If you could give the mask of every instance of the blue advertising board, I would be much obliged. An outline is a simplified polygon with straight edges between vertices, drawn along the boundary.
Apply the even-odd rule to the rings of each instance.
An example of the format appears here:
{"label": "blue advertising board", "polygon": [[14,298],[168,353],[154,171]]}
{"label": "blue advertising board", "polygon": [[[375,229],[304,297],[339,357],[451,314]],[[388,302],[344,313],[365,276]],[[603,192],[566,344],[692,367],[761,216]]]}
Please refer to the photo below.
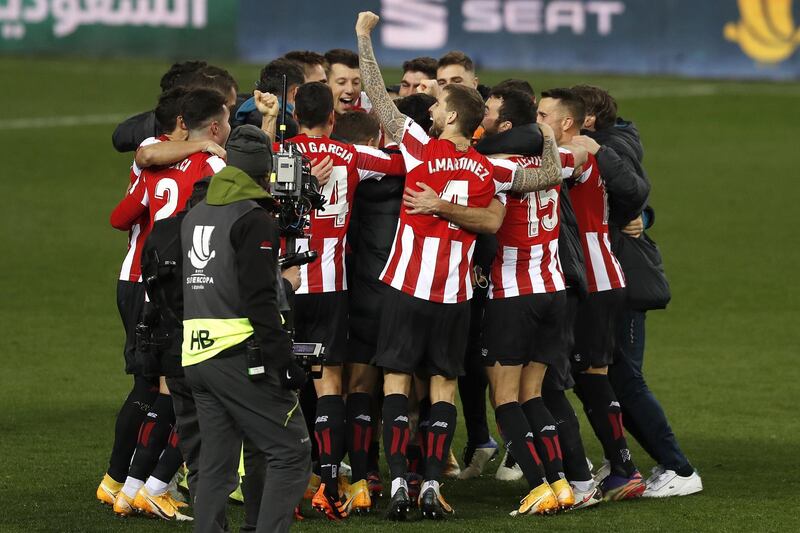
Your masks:
{"label": "blue advertising board", "polygon": [[467,52],[483,68],[509,68],[560,71],[685,75],[698,77],[800,79],[800,26],[800,0],[718,0],[714,1],[668,0],[294,0],[290,2],[269,2],[246,0],[240,2],[237,42],[240,58],[264,62],[292,49],[324,50],[340,47],[355,49],[354,24],[358,10],[370,9],[382,17],[374,39],[377,57],[383,64],[398,65],[408,58],[424,55],[438,56],[454,48]]}

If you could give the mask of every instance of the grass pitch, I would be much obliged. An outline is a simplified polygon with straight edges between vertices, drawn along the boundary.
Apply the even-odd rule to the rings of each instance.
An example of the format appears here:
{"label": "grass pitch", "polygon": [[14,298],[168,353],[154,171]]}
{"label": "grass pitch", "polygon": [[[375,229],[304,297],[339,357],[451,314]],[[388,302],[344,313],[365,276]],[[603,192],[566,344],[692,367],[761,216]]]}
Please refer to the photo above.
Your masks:
{"label": "grass pitch", "polygon": [[[703,476],[705,492],[688,498],[605,504],[596,509],[551,517],[512,519],[506,516],[526,490],[523,484],[496,483],[490,475],[471,482],[447,482],[443,492],[458,511],[453,519],[441,524],[388,524],[377,518],[354,518],[343,524],[330,524],[314,516],[297,525],[296,531],[363,530],[518,531],[531,529],[553,531],[799,531],[800,478],[796,461],[800,440],[800,418],[797,414],[800,287],[793,272],[800,258],[795,223],[800,189],[795,161],[800,107],[800,84],[718,82],[672,79],[536,74],[522,74],[538,90],[581,82],[603,85],[619,98],[621,116],[634,120],[642,132],[657,219],[651,234],[661,246],[674,295],[669,310],[648,314],[647,367],[648,382],[663,404],[683,449]],[[0,531],[190,531],[190,527],[141,518],[119,519],[94,499],[94,491],[106,467],[116,412],[130,386],[122,371],[122,330],[115,306],[115,281],[126,246],[126,236],[108,226],[108,214],[126,189],[131,154],[116,154],[109,140],[116,119],[153,107],[164,63],[137,61],[93,61],[1,58],[0,69],[5,104],[0,112],[2,252],[0,284],[0,332],[3,368],[0,379]],[[250,87],[259,67],[228,64],[243,87]],[[580,414],[591,459],[599,461],[602,453]],[[654,462],[634,444],[634,458],[645,475]],[[487,73],[481,80],[489,84],[518,73]],[[459,453],[465,441],[462,422],[453,447]],[[230,509],[233,527],[239,526],[241,510]]]}

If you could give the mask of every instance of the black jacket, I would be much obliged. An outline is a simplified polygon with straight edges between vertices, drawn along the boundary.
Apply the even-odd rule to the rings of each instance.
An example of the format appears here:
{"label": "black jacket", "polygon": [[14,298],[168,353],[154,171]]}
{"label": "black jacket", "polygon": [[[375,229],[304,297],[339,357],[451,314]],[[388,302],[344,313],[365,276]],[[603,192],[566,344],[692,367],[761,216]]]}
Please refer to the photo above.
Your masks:
{"label": "black jacket", "polygon": [[150,137],[156,137],[162,134],[161,129],[155,117],[154,111],[150,110],[130,117],[118,125],[112,135],[112,142],[115,149],[119,152],[128,152],[137,150],[142,141]]}
{"label": "black jacket", "polygon": [[[350,252],[347,256],[347,265],[349,304],[349,319],[350,335],[357,341],[372,347],[377,341],[377,337],[382,297],[389,287],[378,279],[389,257],[397,226],[405,181],[404,176],[387,176],[379,180],[366,180],[361,183],[356,191],[347,237]],[[399,153],[398,149],[384,149],[390,153]]]}
{"label": "black jacket", "polygon": [[647,202],[651,184],[642,165],[644,152],[638,132],[634,124],[619,118],[613,127],[587,133],[595,139],[602,147],[597,156],[599,166],[609,194],[609,231],[612,250],[622,266],[626,279],[626,297],[628,306],[633,309],[642,310],[665,308],[671,297],[670,288],[666,277],[660,252],[655,243],[645,234],[637,239],[625,235],[620,229],[644,212],[647,228],[654,222],[654,212]]}
{"label": "black jacket", "polygon": [[637,128],[633,123],[618,119],[617,123],[612,127],[586,133],[602,145],[596,156],[601,174],[605,183],[609,198],[609,223],[622,228],[641,214],[647,203],[650,188],[650,184],[641,162],[643,157],[643,149]]}

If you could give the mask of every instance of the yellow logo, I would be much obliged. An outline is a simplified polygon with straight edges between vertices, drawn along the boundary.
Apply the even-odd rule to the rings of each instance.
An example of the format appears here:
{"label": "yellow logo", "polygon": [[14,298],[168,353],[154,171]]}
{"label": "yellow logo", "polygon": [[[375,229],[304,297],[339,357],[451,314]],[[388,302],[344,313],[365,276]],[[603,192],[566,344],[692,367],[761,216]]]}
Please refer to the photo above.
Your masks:
{"label": "yellow logo", "polygon": [[778,63],[787,59],[792,55],[800,42],[800,29],[795,28],[792,12],[792,0],[738,0],[741,21],[735,22],[728,22],[724,28],[724,36],[727,40],[738,43],[743,51],[752,59],[765,63]]}

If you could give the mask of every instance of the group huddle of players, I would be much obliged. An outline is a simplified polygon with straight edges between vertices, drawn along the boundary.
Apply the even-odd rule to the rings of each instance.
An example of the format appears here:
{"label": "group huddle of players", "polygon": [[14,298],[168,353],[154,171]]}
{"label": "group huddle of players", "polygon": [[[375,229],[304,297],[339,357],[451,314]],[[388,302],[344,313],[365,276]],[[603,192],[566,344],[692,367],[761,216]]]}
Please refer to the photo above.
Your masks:
{"label": "group huddle of players", "polygon": [[[327,353],[323,374],[300,391],[301,404],[313,442],[314,469],[306,494],[312,506],[333,521],[372,509],[380,497],[387,517],[402,520],[417,507],[425,518],[440,518],[454,512],[440,491],[442,477],[476,477],[499,450],[486,425],[486,385],[506,452],[497,479],[526,479],[529,488],[512,514],[543,514],[658,493],[639,473],[627,445],[620,404],[606,374],[613,361],[616,317],[625,305],[625,277],[610,240],[609,220],[629,238],[639,237],[650,184],[612,149],[597,142],[592,134],[617,128],[616,102],[605,90],[591,86],[551,89],[538,98],[528,82],[511,78],[491,88],[480,85],[471,59],[461,52],[406,61],[400,86],[386,87],[373,53],[370,34],[378,18],[362,12],[357,23],[358,51],[291,52],[265,66],[253,95],[237,95],[238,85],[225,70],[199,62],[177,63],[163,76],[157,108],[120,124],[113,137],[117,150],[136,150],[127,193],[110,216],[113,227],[129,232],[129,247],[119,279],[118,304],[126,330],[126,371],[134,375],[134,386],[118,416],[110,465],[96,495],[123,516],[140,511],[168,519],[186,519],[185,504],[169,485],[186,462],[191,486],[198,462],[174,417],[187,397],[179,358],[164,358],[150,368],[137,353],[136,333],[145,301],[140,264],[143,244],[153,223],[180,213],[201,182],[249,150],[237,142],[255,125],[274,143],[278,129],[308,158],[326,201],[324,209],[311,212],[307,238],[297,239],[298,251],[316,250],[319,260],[282,272],[294,293],[291,316],[295,341],[322,343]],[[574,387],[607,460],[595,475],[587,463],[576,416],[564,392]],[[469,438],[462,471],[450,449],[456,425],[456,387],[460,389]],[[390,475],[384,484],[378,471],[380,440]],[[284,77],[288,87],[286,103],[277,99]]]}

